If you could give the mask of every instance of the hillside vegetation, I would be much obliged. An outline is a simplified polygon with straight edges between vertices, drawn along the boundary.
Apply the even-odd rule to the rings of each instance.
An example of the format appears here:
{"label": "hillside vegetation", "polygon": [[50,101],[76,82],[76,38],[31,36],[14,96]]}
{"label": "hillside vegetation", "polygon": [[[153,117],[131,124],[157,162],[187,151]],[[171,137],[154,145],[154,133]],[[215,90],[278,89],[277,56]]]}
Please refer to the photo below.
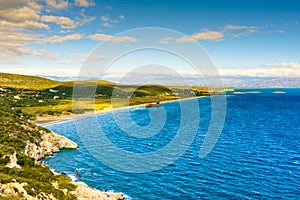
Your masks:
{"label": "hillside vegetation", "polygon": [[41,90],[58,86],[60,84],[59,82],[48,79],[37,77],[21,75],[4,73],[0,73],[0,85],[1,87],[10,88],[19,88],[26,89]]}
{"label": "hillside vegetation", "polygon": [[[26,183],[25,189],[27,194],[34,197],[39,196],[43,199],[41,195],[51,195],[58,199],[76,199],[76,197],[69,193],[65,193],[61,190],[67,189],[69,191],[75,190],[76,186],[72,184],[70,179],[66,176],[53,174],[49,168],[35,161],[35,159],[25,154],[24,150],[28,142],[39,145],[41,141],[41,132],[48,132],[48,130],[30,123],[30,116],[22,113],[20,110],[13,110],[6,98],[1,98],[0,103],[1,107],[0,112],[1,117],[0,120],[0,184],[19,183]],[[11,162],[14,155],[16,156],[16,167],[10,167],[7,165]],[[57,182],[58,188],[54,187],[53,183]],[[21,196],[16,195],[16,199],[21,199]],[[1,198],[1,187],[0,189],[0,200]],[[16,191],[17,194],[22,191]],[[8,197],[3,198],[7,199]]]}
{"label": "hillside vegetation", "polygon": [[[160,85],[128,85],[118,84],[102,80],[94,80],[61,82],[37,77],[2,73],[1,73],[0,74],[0,91],[1,97],[5,97],[12,107],[18,111],[33,116],[31,117],[50,115],[67,115],[73,113],[82,113],[87,111],[100,110],[112,107],[119,107],[128,105],[136,105],[159,101],[170,100],[195,96],[209,95],[209,89],[204,87],[194,87],[172,86],[167,87]],[[94,96],[81,99],[80,107],[73,111],[72,107],[73,85],[76,84],[76,88],[83,92],[87,91],[94,90]],[[113,99],[114,104],[111,103],[111,99]],[[93,99],[94,103],[91,103],[91,99]]]}
{"label": "hillside vegetation", "polygon": [[[100,196],[111,199],[123,199],[122,194],[97,191],[82,185],[72,182],[70,178],[65,175],[53,173],[48,167],[37,161],[63,148],[69,148],[76,149],[77,145],[66,138],[57,135],[42,127],[35,125],[34,121],[37,114],[59,115],[65,112],[72,112],[71,105],[70,93],[55,90],[59,87],[66,89],[74,83],[68,82],[59,82],[41,78],[0,73],[0,130],[0,199],[47,199],[70,200],[80,198],[87,195],[95,195],[90,198],[96,199]],[[83,109],[87,109],[84,105]]]}

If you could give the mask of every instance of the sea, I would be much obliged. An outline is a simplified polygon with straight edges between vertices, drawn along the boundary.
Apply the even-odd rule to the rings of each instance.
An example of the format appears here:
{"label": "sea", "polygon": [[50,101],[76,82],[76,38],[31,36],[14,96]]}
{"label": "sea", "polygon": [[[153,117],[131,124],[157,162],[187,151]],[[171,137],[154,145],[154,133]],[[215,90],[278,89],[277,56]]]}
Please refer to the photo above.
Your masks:
{"label": "sea", "polygon": [[[44,163],[58,172],[65,173],[75,181],[81,181],[99,190],[121,192],[125,194],[127,199],[141,200],[148,199],[300,199],[300,89],[236,89],[236,94],[226,96],[225,122],[221,124],[221,131],[212,143],[213,147],[207,155],[199,157],[199,152],[207,136],[212,116],[212,101],[210,97],[196,99],[197,104],[193,104],[195,100],[185,100],[185,106],[192,108],[187,112],[199,111],[196,118],[188,115],[190,123],[196,122],[196,129],[189,128],[181,123],[182,118],[180,106],[180,101],[165,103],[159,108],[134,107],[128,111],[130,117],[129,130],[120,127],[112,112],[82,119],[86,125],[85,129],[80,129],[74,120],[46,125],[45,127],[76,142],[80,148],[76,150],[63,150],[43,160]],[[163,113],[162,122],[159,129],[154,129],[155,134],[147,132],[154,117],[160,117],[154,112]],[[168,149],[164,148],[176,140],[177,133],[194,138],[188,138],[188,145],[183,147],[183,151],[179,152],[186,143],[179,143]],[[115,112],[118,116],[118,122],[124,117],[128,117],[123,109]],[[110,153],[104,151],[106,141],[110,141],[109,145],[116,147]],[[131,129],[140,128],[140,138],[136,131],[131,135],[127,133]],[[94,136],[83,137],[84,130],[93,132]],[[94,129],[95,118],[101,129]],[[158,155],[154,160],[148,156]],[[118,160],[114,158],[118,156],[124,156]],[[169,151],[169,154],[163,154],[164,150]],[[120,154],[116,151],[122,152],[126,154]],[[168,155],[173,158],[168,160]],[[186,127],[181,130],[180,126]],[[144,154],[145,163],[142,159]],[[196,105],[200,108],[192,107]],[[193,131],[197,132],[189,135]]]}

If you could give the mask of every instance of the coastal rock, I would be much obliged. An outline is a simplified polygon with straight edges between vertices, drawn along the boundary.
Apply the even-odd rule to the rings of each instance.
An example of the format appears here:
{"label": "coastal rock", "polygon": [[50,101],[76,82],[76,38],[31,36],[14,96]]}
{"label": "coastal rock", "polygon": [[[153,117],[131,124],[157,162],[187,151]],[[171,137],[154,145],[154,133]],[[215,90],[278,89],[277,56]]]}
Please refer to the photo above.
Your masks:
{"label": "coastal rock", "polygon": [[52,132],[40,131],[41,135],[41,141],[39,144],[39,146],[35,144],[28,141],[27,142],[24,152],[25,154],[37,160],[39,160],[48,156],[50,156],[54,153],[59,151],[61,149],[77,149],[78,145],[74,142],[70,140],[63,136],[58,135]]}
{"label": "coastal rock", "polygon": [[122,200],[125,198],[123,194],[121,193],[106,192],[102,192],[96,189],[92,188],[89,187],[89,186],[82,182],[74,182],[73,184],[77,185],[76,191],[72,192],[70,192],[76,196],[78,200],[96,200],[94,199],[101,200]]}
{"label": "coastal rock", "polygon": [[[35,143],[28,141],[26,143],[26,147],[22,153],[37,160],[50,156],[61,149],[77,149],[78,145],[65,137],[49,131],[40,130],[41,137],[35,141]],[[66,194],[69,192],[77,197],[78,200],[123,200],[124,196],[122,193],[104,192],[90,187],[84,183],[80,182],[71,182],[78,187],[76,187],[75,191],[69,191],[66,189],[60,189],[58,186],[58,182],[53,182],[52,185],[57,189],[61,190]],[[4,184],[0,184],[0,197],[7,198],[15,198],[29,200],[35,200],[39,199],[48,200],[56,200],[56,198],[50,194],[46,194],[42,192],[35,196],[30,196],[25,189],[27,182],[21,183],[15,181],[17,180],[12,180],[12,182]],[[16,151],[14,154],[10,155],[10,162],[5,166],[12,168],[21,168],[17,163]],[[24,129],[29,130],[29,128],[24,126]],[[53,171],[53,174],[59,174]]]}
{"label": "coastal rock", "polygon": [[[13,183],[1,184],[0,185],[0,192],[1,190],[0,196],[3,197],[20,196],[24,197],[28,197],[28,195],[25,189],[24,190],[24,186],[28,185],[26,183],[22,183],[12,182]],[[29,197],[28,199],[30,199]]]}
{"label": "coastal rock", "polygon": [[27,184],[26,182],[22,183],[14,182],[10,182],[12,183],[2,184],[0,182],[0,197],[7,198],[11,198],[17,197],[21,199],[32,200],[36,200],[40,199],[47,200],[57,200],[52,195],[41,193],[35,197],[32,196],[28,194],[26,190],[23,188],[28,185]]}
{"label": "coastal rock", "polygon": [[[36,200],[40,199],[47,200],[58,200],[50,194],[41,193],[34,197],[28,194],[26,190],[23,188],[28,185],[27,184],[26,182],[22,183],[16,182],[9,182],[11,183],[3,184],[0,183],[0,197],[7,198],[14,198],[16,197],[21,199],[30,200]],[[74,194],[77,198],[79,200],[124,200],[124,195],[120,193],[104,192],[99,191],[93,188],[88,187],[85,183],[79,182],[75,182],[72,184],[77,185],[77,190],[70,193]]]}
{"label": "coastal rock", "polygon": [[14,154],[10,155],[10,161],[6,166],[10,168],[21,168],[21,166],[17,164],[17,160],[16,153],[15,151]]}

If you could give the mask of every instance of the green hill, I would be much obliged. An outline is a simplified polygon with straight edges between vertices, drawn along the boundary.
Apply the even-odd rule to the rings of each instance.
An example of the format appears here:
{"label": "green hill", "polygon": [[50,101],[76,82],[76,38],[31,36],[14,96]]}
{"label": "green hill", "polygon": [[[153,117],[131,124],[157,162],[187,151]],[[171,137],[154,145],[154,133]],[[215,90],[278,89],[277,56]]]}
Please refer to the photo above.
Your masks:
{"label": "green hill", "polygon": [[[103,80],[96,80],[72,81],[62,82],[38,77],[12,74],[0,73],[0,87],[2,91],[0,89],[0,95],[8,101],[12,107],[33,117],[37,116],[52,115],[58,115],[74,113],[82,113],[87,111],[100,110],[111,107],[119,107],[128,105],[128,98],[129,100],[129,105],[136,105],[145,103],[197,96],[210,95],[208,88],[202,87],[178,86],[148,85],[131,85],[119,84]],[[76,95],[79,94],[76,98],[83,97],[81,104],[78,110],[74,111],[72,107],[72,103],[74,84],[76,84]],[[95,91],[94,95],[95,103],[93,103],[85,97],[80,95],[88,94],[88,98],[94,97],[85,91]],[[111,98],[114,98],[114,105],[111,105]]]}
{"label": "green hill", "polygon": [[[71,81],[63,82],[55,81],[50,79],[33,76],[22,75],[5,73],[0,73],[0,87],[9,88],[25,89],[34,90],[42,90],[59,87],[72,88],[74,85],[75,81]],[[116,84],[111,82],[102,80],[99,81],[95,80],[88,80],[86,81],[76,81],[76,84],[93,85],[97,84],[98,85],[108,85],[113,86]]]}
{"label": "green hill", "polygon": [[13,88],[28,89],[37,90],[41,90],[58,86],[61,83],[56,81],[44,78],[37,77],[31,76],[21,75],[4,73],[0,73],[0,87]]}

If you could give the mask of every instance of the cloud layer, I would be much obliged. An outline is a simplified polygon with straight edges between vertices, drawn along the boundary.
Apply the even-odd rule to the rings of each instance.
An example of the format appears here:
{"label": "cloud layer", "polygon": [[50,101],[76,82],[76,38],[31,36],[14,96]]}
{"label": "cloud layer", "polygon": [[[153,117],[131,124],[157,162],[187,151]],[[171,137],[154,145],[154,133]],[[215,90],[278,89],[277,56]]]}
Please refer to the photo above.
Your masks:
{"label": "cloud layer", "polygon": [[283,63],[278,63],[264,64],[264,66],[273,67],[278,67],[287,68],[296,69],[300,69],[300,63],[288,62],[281,62]]}
{"label": "cloud layer", "polygon": [[94,35],[90,35],[89,38],[95,40],[105,41],[118,42],[138,42],[139,40],[135,38],[127,36],[116,36],[104,34],[92,34]]}
{"label": "cloud layer", "polygon": [[179,38],[174,38],[168,37],[169,38],[164,38],[159,42],[163,44],[180,43],[190,42],[205,41],[221,41],[230,38],[236,38],[258,32],[258,27],[254,26],[241,26],[227,25],[217,30],[204,30],[193,34],[188,36],[184,36]]}
{"label": "cloud layer", "polygon": [[[62,43],[84,39],[118,42],[136,42],[136,38],[114,36],[102,33],[103,34],[86,34],[76,33],[75,29],[79,26],[83,26],[90,23],[97,18],[94,16],[86,16],[85,9],[95,5],[94,0],[74,0],[73,2],[66,0],[2,0],[0,4],[0,64],[4,65],[15,64],[20,64],[20,62],[15,60],[28,56],[31,56],[41,58],[48,58],[53,60],[57,60],[57,63],[78,63],[78,60],[70,61],[57,58],[61,55],[53,55],[42,49],[35,45]],[[108,23],[107,26],[111,26],[109,24],[115,24],[126,18],[122,14],[116,19],[112,19],[109,15],[105,15],[101,19],[102,22]],[[62,16],[68,13],[68,11],[72,6],[84,8],[74,17]],[[49,32],[36,32],[40,30],[41,31],[45,30]],[[62,10],[67,11],[67,12],[61,12]]]}

